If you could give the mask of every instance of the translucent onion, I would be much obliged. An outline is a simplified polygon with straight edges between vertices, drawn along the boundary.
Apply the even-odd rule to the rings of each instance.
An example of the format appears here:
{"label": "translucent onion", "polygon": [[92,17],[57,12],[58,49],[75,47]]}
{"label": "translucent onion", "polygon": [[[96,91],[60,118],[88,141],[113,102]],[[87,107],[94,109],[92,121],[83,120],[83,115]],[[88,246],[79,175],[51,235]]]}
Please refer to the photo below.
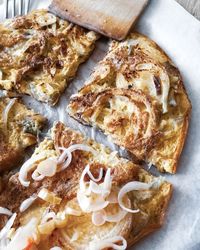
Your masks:
{"label": "translucent onion", "polygon": [[90,167],[89,164],[88,164],[83,171],[80,179],[80,190],[82,191],[86,191],[86,184],[90,184],[88,183],[89,182],[85,183],[84,179],[86,175],[87,174],[93,182],[97,182],[101,180],[103,176],[103,170],[101,167],[100,170],[98,178],[95,178],[90,171]]}
{"label": "translucent onion", "polygon": [[[89,250],[100,250],[110,248],[114,250],[125,250],[127,247],[127,243],[125,239],[121,236],[114,236],[114,237],[106,239],[97,240],[93,240],[93,241],[89,243]],[[121,242],[121,244],[116,244],[119,242]]]}
{"label": "translucent onion", "polygon": [[62,199],[58,197],[52,192],[49,191],[45,188],[43,188],[39,191],[38,196],[38,197],[54,205],[57,204],[59,205]]}
{"label": "translucent onion", "polygon": [[5,108],[3,114],[3,120],[6,127],[7,127],[8,116],[11,109],[15,103],[17,99],[16,98],[12,98],[14,99],[11,99]]}
{"label": "translucent onion", "polygon": [[12,227],[16,218],[17,214],[15,212],[7,222],[6,224],[0,232],[0,240],[5,237],[7,236],[7,234]]}
{"label": "translucent onion", "polygon": [[77,194],[77,198],[79,205],[84,212],[88,213],[97,211],[102,209],[106,207],[109,203],[108,201],[104,201],[106,200],[101,196],[97,196],[95,199],[91,197],[87,197],[87,195],[86,195],[79,190],[78,190]]}
{"label": "translucent onion", "polygon": [[97,211],[92,213],[92,223],[97,226],[99,226],[103,225],[106,221],[106,214],[104,210],[103,209],[99,211]]}
{"label": "translucent onion", "polygon": [[26,247],[28,247],[30,243],[30,241],[34,242],[36,241],[38,237],[37,226],[37,220],[36,218],[32,218],[26,225],[18,228],[14,236],[11,241],[7,246],[5,249],[5,250],[22,249],[26,249]]}
{"label": "translucent onion", "polygon": [[20,207],[19,211],[20,209],[20,212],[23,212],[31,206],[33,202],[37,199],[37,195],[32,195],[32,196],[25,200],[21,203]]}
{"label": "translucent onion", "polygon": [[32,174],[32,176],[31,176],[33,180],[38,181],[40,181],[44,179],[46,177],[44,175],[40,175],[37,171],[37,168]]}
{"label": "translucent onion", "polygon": [[106,212],[105,221],[110,222],[117,222],[121,221],[126,215],[127,213],[128,212],[120,208],[118,212],[116,214],[108,215]]}
{"label": "translucent onion", "polygon": [[79,232],[76,230],[73,234],[70,240],[72,242],[76,241],[77,240],[79,236]]}
{"label": "translucent onion", "polygon": [[[81,150],[90,152],[95,155],[96,155],[96,151],[91,147],[83,144],[74,144],[72,145],[67,148],[60,147],[59,149],[64,151],[63,152],[58,159],[58,164],[64,163],[63,164],[63,165],[61,169],[59,170],[62,171],[68,167],[71,162],[72,158],[72,154],[71,153],[76,150]],[[65,160],[67,156],[67,160],[65,162]]]}
{"label": "translucent onion", "polygon": [[132,213],[136,213],[139,212],[139,209],[135,210],[125,207],[124,202],[123,204],[123,199],[126,194],[131,191],[147,190],[148,189],[152,186],[152,184],[142,183],[144,182],[132,181],[134,182],[130,182],[123,186],[120,190],[118,194],[118,202],[121,208],[128,212]]}
{"label": "translucent onion", "polygon": [[11,216],[12,216],[13,213],[8,209],[3,207],[0,207],[0,214]]}
{"label": "translucent onion", "polygon": [[57,162],[55,158],[49,158],[39,163],[37,167],[37,172],[41,175],[45,176],[50,177],[54,176],[57,170]]}
{"label": "translucent onion", "polygon": [[[72,160],[72,155],[70,151],[69,152],[68,148],[60,148],[58,149],[63,150],[63,152],[60,156],[57,161],[58,164],[62,164],[62,166],[60,170],[61,171],[65,170],[70,164]],[[67,156],[67,160],[65,160],[66,158]]]}
{"label": "translucent onion", "polygon": [[35,163],[40,160],[44,157],[42,154],[37,154],[39,155],[34,156],[25,162],[20,169],[19,173],[19,177],[18,177],[20,182],[23,186],[28,187],[30,185],[30,181],[27,180],[27,176],[29,171],[30,171],[37,166],[34,166]]}

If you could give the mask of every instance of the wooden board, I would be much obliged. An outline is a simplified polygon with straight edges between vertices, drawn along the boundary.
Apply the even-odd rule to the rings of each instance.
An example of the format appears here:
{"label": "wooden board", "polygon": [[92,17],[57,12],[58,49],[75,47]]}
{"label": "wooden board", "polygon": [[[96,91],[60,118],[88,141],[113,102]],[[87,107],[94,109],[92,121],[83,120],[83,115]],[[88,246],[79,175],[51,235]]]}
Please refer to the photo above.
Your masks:
{"label": "wooden board", "polygon": [[121,40],[125,38],[127,34],[134,24],[144,8],[147,4],[149,0],[53,0],[49,8],[50,11],[59,16],[72,22],[89,29],[94,30],[102,34],[113,38],[119,40]]}

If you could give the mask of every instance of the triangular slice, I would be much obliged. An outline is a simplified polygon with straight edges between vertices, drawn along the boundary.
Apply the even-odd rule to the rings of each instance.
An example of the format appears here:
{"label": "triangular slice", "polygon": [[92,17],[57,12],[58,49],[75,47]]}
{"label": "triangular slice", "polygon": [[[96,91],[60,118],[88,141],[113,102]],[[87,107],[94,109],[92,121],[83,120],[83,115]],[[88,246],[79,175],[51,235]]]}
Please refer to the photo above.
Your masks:
{"label": "triangular slice", "polygon": [[16,167],[19,162],[23,159],[24,154],[24,150],[28,147],[36,143],[37,141],[37,137],[46,120],[42,115],[36,113],[32,110],[28,109],[22,102],[21,100],[17,98],[1,97],[0,100],[0,161],[0,172],[7,170],[13,167]]}
{"label": "triangular slice", "polygon": [[[31,158],[23,164],[19,172],[10,177],[4,176],[2,183],[3,188],[0,197],[0,206],[9,210],[1,210],[8,215],[0,215],[0,226],[6,230],[5,224],[9,216],[11,226],[0,238],[6,242],[5,249],[10,250],[14,245],[16,250],[30,248],[41,250],[48,250],[56,246],[62,249],[98,249],[112,248],[112,244],[123,245],[122,249],[132,245],[141,238],[160,227],[163,223],[165,214],[172,190],[172,185],[160,178],[154,177],[139,166],[127,160],[119,157],[116,152],[112,152],[108,149],[92,140],[86,138],[81,134],[66,127],[60,121],[52,129],[51,137],[44,140],[35,151]],[[128,213],[127,209],[135,210]]]}
{"label": "triangular slice", "polygon": [[63,20],[57,17],[45,10],[36,10],[25,16],[20,16],[7,20],[0,25],[0,30],[1,34],[0,41],[0,88],[8,90],[14,90],[21,93],[30,95],[40,101],[49,103],[51,105],[55,105],[71,78],[75,75],[79,65],[85,61],[94,48],[94,44],[98,37],[94,32],[86,30],[78,26]]}
{"label": "triangular slice", "polygon": [[71,99],[68,109],[70,115],[84,124],[88,124],[99,128],[106,134],[110,136],[114,143],[126,148],[136,157],[156,166],[162,172],[175,173],[179,157],[181,153],[187,133],[191,105],[186,93],[179,71],[165,53],[152,41],[148,38],[138,33],[133,33],[123,42],[112,42],[108,53],[105,57],[99,64],[83,88],[74,96]]}

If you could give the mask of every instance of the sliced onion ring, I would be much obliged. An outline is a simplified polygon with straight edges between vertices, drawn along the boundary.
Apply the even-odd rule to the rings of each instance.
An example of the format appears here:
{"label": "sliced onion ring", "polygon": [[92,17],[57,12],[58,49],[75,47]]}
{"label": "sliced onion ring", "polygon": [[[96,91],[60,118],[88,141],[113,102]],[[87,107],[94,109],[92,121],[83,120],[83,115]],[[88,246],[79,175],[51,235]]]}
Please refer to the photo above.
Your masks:
{"label": "sliced onion ring", "polygon": [[23,212],[31,206],[33,202],[37,199],[37,195],[33,194],[35,195],[33,195],[27,199],[22,202],[19,209],[21,213],[22,212]]}
{"label": "sliced onion ring", "polygon": [[103,176],[103,170],[104,169],[100,168],[99,176],[96,178],[94,177],[90,171],[90,167],[89,164],[88,164],[83,171],[80,179],[80,190],[82,191],[86,191],[86,187],[84,179],[87,173],[88,175],[92,181],[97,182],[101,180]]}
{"label": "sliced onion ring", "polygon": [[132,213],[136,213],[139,212],[139,209],[136,210],[130,209],[124,206],[123,201],[122,201],[124,196],[129,192],[131,191],[138,190],[138,191],[141,190],[146,190],[148,189],[153,185],[150,183],[151,184],[135,181],[128,183],[122,187],[118,194],[118,202],[121,208],[128,212]]}
{"label": "sliced onion ring", "polygon": [[16,218],[17,214],[15,212],[7,222],[6,224],[0,232],[0,240],[6,236],[9,231],[12,227]]}
{"label": "sliced onion ring", "polygon": [[13,213],[8,209],[3,207],[0,207],[0,214],[5,215],[12,216]]}
{"label": "sliced onion ring", "polygon": [[11,109],[15,103],[17,99],[16,98],[12,98],[14,99],[11,99],[5,108],[3,113],[3,117],[4,123],[7,129],[7,126],[8,116]]}
{"label": "sliced onion ring", "polygon": [[83,193],[79,190],[78,190],[77,194],[77,198],[79,205],[84,212],[88,213],[97,211],[102,209],[106,207],[109,203],[108,201],[105,201],[103,197],[99,196],[94,200],[90,197],[88,197]]}
{"label": "sliced onion ring", "polygon": [[23,186],[28,187],[30,185],[30,181],[27,181],[27,176],[29,171],[33,169],[35,167],[34,164],[38,161],[43,159],[45,157],[41,154],[39,154],[31,158],[24,163],[20,169],[19,173],[19,177],[18,177],[20,182]]}
{"label": "sliced onion ring", "polygon": [[[127,247],[127,243],[125,239],[121,236],[114,236],[114,237],[102,240],[93,240],[93,241],[89,243],[89,250],[97,250],[102,249],[106,248],[104,249],[110,248],[114,250],[125,250]],[[117,244],[117,242],[122,242],[122,244],[120,245]]]}
{"label": "sliced onion ring", "polygon": [[92,223],[97,226],[99,226],[103,225],[106,221],[106,214],[104,210],[103,209],[99,211],[97,211],[92,213]]}
{"label": "sliced onion ring", "polygon": [[56,158],[50,157],[52,158],[47,158],[47,159],[39,163],[37,167],[37,172],[41,175],[45,176],[50,177],[54,176],[57,170],[57,162]]}
{"label": "sliced onion ring", "polygon": [[31,176],[33,180],[38,181],[40,181],[44,179],[45,177],[45,176],[38,173],[37,170],[37,168],[32,174],[32,176]]}
{"label": "sliced onion ring", "polygon": [[91,152],[94,156],[95,155],[98,153],[91,147],[83,144],[74,144],[70,146],[69,145],[68,149],[71,153],[72,152],[76,150],[79,150]]}
{"label": "sliced onion ring", "polygon": [[[74,144],[72,145],[67,148],[61,147],[58,148],[61,150],[63,150],[63,152],[58,159],[58,164],[64,163],[63,164],[63,165],[61,169],[59,170],[62,171],[68,167],[71,162],[72,158],[72,154],[71,153],[76,150],[81,150],[90,152],[94,155],[96,155],[97,154],[95,150],[91,147],[83,144]],[[65,160],[67,156],[67,160],[65,162]]]}
{"label": "sliced onion ring", "polygon": [[[72,155],[70,151],[69,152],[68,148],[60,148],[58,149],[63,150],[63,152],[60,156],[57,161],[58,164],[62,164],[62,166],[60,170],[58,171],[62,171],[66,169],[70,164],[72,159]],[[67,160],[65,160],[66,158],[67,156]]]}

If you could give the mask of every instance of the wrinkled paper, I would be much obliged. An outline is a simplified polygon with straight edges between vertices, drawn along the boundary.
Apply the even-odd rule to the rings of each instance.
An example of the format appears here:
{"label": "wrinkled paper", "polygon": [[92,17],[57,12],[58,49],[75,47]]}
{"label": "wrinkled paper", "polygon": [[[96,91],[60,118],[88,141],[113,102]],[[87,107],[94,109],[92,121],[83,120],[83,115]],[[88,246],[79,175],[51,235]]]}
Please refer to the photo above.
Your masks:
{"label": "wrinkled paper", "polygon": [[[135,29],[147,35],[161,46],[181,71],[185,85],[187,91],[193,107],[191,121],[187,140],[180,160],[177,174],[172,176],[165,174],[165,178],[173,184],[174,188],[174,192],[166,217],[166,221],[164,225],[161,229],[145,238],[134,246],[135,250],[200,250],[200,145],[200,70],[199,66],[200,62],[200,22],[191,15],[173,0],[152,0],[140,19]],[[103,38],[97,42],[97,46],[89,60],[80,67],[77,75],[62,96],[56,107],[49,107],[48,105],[39,103],[30,97],[25,97],[24,99],[28,106],[45,115],[49,120],[49,129],[55,120],[59,120],[74,129],[79,130],[86,135],[95,139],[99,142],[108,146],[113,150],[119,150],[121,155],[126,156],[126,152],[109,142],[103,134],[89,127],[83,126],[68,116],[66,111],[66,107],[70,96],[78,91],[93,70],[98,61],[102,59],[108,49],[109,39]],[[31,9],[39,8],[49,6],[50,0],[45,1],[32,1]],[[4,0],[0,0],[0,19],[3,20],[5,12]],[[150,171],[160,175],[154,169],[150,169]]]}

